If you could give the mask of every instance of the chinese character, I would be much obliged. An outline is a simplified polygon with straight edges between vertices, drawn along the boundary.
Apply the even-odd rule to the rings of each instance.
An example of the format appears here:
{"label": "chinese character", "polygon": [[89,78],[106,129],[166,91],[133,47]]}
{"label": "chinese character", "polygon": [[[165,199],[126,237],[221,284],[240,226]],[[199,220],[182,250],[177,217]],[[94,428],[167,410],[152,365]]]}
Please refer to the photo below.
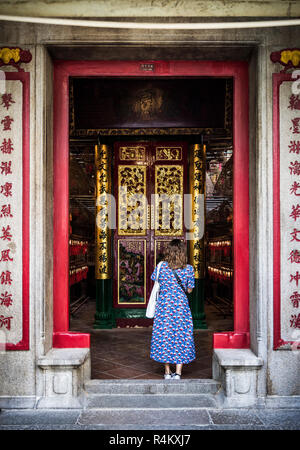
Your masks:
{"label": "chinese character", "polygon": [[11,193],[12,187],[12,183],[4,183],[6,184],[1,186],[1,190],[0,193],[4,193],[2,194],[7,197],[9,196],[12,196],[12,191]]}
{"label": "chinese character", "polygon": [[300,110],[300,100],[298,95],[292,94],[289,99],[289,104],[288,108],[292,110]]}
{"label": "chinese character", "polygon": [[101,182],[105,183],[107,180],[107,175],[103,173],[98,177],[99,182]]}
{"label": "chinese character", "polygon": [[300,183],[299,183],[295,181],[292,186],[291,185],[290,192],[291,194],[295,194],[296,196],[300,196],[300,193],[297,193],[297,191],[300,187]]}
{"label": "chinese character", "polygon": [[3,124],[3,131],[6,131],[11,130],[11,124],[14,120],[14,119],[8,116],[5,116],[3,120],[2,119],[1,124]]}
{"label": "chinese character", "polygon": [[13,217],[13,215],[11,213],[11,206],[10,204],[8,205],[2,205],[0,214],[0,218],[5,217]]}
{"label": "chinese character", "polygon": [[11,105],[11,104],[15,103],[12,98],[12,94],[10,93],[6,93],[2,95],[2,103],[0,104],[4,105],[4,107],[8,110]]}
{"label": "chinese character", "polygon": [[300,162],[296,161],[292,162],[290,162],[290,166],[289,167],[291,176],[292,175],[300,175]]}
{"label": "chinese character", "polygon": [[12,174],[11,167],[11,163],[13,162],[9,161],[7,162],[2,162],[0,168],[2,176],[4,173],[5,175]]}
{"label": "chinese character", "polygon": [[291,217],[296,221],[300,216],[300,206],[298,203],[296,207],[294,206],[296,205],[292,205],[292,211],[290,215],[290,217]]}
{"label": "chinese character", "polygon": [[6,326],[7,329],[10,330],[11,322],[10,322],[13,317],[12,316],[8,317],[4,317],[3,315],[0,315],[0,328],[3,328],[1,327]]}
{"label": "chinese character", "polygon": [[299,240],[297,236],[298,234],[299,232],[300,234],[300,230],[297,230],[295,227],[294,229],[290,234],[292,237],[291,242],[294,241],[300,242],[300,238]]}
{"label": "chinese character", "polygon": [[293,305],[293,307],[298,308],[299,306],[300,299],[300,295],[296,290],[290,297],[290,299]]}
{"label": "chinese character", "polygon": [[107,261],[107,257],[104,253],[103,255],[99,255],[99,261],[102,262],[106,262]]}
{"label": "chinese character", "polygon": [[13,261],[13,258],[10,258],[9,252],[10,254],[10,249],[5,249],[7,250],[2,250],[1,253],[1,257],[0,262],[2,261],[4,262]]}
{"label": "chinese character", "polygon": [[291,263],[300,263],[300,252],[297,250],[292,250],[290,253],[290,255],[288,259],[292,260],[291,261]]}
{"label": "chinese character", "polygon": [[1,237],[0,235],[0,239],[11,241],[12,235],[10,234],[10,230],[11,230],[9,225],[5,228],[6,227],[2,227],[2,233],[3,233]]}
{"label": "chinese character", "polygon": [[291,132],[294,134],[299,134],[300,132],[300,117],[292,119],[291,118],[292,122],[292,127],[290,127],[290,130],[294,130]]}
{"label": "chinese character", "polygon": [[297,141],[293,140],[295,141],[290,141],[290,145],[288,146],[290,150],[289,149],[289,153],[293,153],[300,154],[300,141]]}
{"label": "chinese character", "polygon": [[294,315],[291,315],[290,323],[290,327],[293,328],[300,328],[300,314],[298,314],[298,317],[295,313]]}
{"label": "chinese character", "polygon": [[8,294],[7,290],[5,293],[1,293],[0,302],[1,300],[1,305],[8,307],[12,305],[12,294]]}
{"label": "chinese character", "polygon": [[294,279],[296,282],[297,287],[298,285],[298,283],[300,279],[300,273],[297,271],[295,275],[290,274],[291,279],[290,280],[290,284]]}
{"label": "chinese character", "polygon": [[2,284],[6,284],[4,285],[8,284],[11,285],[12,281],[11,276],[11,272],[9,271],[4,271],[6,272],[3,271],[0,276],[1,285]]}
{"label": "chinese character", "polygon": [[7,154],[11,154],[14,149],[10,137],[8,140],[4,139],[0,148],[2,152],[2,153]]}

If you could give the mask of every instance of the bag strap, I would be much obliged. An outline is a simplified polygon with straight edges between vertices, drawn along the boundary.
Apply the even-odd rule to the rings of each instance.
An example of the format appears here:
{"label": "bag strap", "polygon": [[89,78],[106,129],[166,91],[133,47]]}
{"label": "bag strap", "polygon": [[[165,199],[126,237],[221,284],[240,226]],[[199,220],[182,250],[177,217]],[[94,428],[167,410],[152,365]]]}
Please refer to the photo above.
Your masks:
{"label": "bag strap", "polygon": [[163,261],[160,261],[157,267],[157,272],[155,281],[158,281],[159,274],[161,266]]}
{"label": "bag strap", "polygon": [[172,269],[172,271],[179,285],[185,294],[187,294],[187,293],[184,288],[180,279],[178,275],[175,271],[175,270]]}

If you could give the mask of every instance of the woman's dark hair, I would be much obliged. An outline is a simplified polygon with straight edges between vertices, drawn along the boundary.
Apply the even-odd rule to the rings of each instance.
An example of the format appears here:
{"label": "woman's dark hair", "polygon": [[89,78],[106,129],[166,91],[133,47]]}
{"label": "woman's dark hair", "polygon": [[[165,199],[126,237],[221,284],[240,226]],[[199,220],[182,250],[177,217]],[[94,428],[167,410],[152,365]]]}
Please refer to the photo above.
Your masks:
{"label": "woman's dark hair", "polygon": [[186,244],[182,241],[179,239],[173,239],[173,240],[169,242],[166,248],[165,252],[164,259],[168,264],[171,269],[176,269],[185,267],[187,263]]}

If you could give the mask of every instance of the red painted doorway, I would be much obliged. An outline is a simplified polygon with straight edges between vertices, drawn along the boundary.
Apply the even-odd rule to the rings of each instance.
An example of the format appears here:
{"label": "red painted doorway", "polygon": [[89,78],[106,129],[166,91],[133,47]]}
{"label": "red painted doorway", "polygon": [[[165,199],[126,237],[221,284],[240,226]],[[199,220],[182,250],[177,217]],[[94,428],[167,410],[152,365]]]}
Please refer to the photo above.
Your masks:
{"label": "red painted doorway", "polygon": [[[232,77],[234,81],[233,136],[234,144],[234,193],[233,197],[234,273],[234,331],[214,335],[214,348],[242,348],[249,347],[249,159],[248,136],[248,64],[244,62],[186,61],[150,62],[155,65],[155,77]],[[55,238],[53,247],[54,259],[53,273],[54,277],[53,290],[53,347],[89,347],[89,335],[82,333],[70,333],[69,328],[69,255],[68,251],[69,213],[69,176],[68,172],[69,160],[69,76],[84,77],[102,76],[109,77],[141,77],[141,65],[148,61],[75,61],[59,61],[54,63],[54,196],[53,221]],[[154,75],[149,73],[149,77]]]}

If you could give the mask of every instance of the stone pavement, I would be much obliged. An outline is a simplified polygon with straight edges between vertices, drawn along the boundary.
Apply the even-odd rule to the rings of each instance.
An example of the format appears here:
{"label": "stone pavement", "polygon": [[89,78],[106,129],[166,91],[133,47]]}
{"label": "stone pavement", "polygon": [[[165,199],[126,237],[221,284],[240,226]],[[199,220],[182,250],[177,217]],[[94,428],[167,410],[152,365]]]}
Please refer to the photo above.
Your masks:
{"label": "stone pavement", "polygon": [[269,409],[235,409],[199,408],[193,412],[192,408],[185,409],[161,408],[159,410],[131,409],[132,410],[104,408],[100,409],[72,410],[44,410],[40,409],[28,410],[1,410],[0,415],[0,431],[5,430],[300,430],[300,410],[283,408]]}

